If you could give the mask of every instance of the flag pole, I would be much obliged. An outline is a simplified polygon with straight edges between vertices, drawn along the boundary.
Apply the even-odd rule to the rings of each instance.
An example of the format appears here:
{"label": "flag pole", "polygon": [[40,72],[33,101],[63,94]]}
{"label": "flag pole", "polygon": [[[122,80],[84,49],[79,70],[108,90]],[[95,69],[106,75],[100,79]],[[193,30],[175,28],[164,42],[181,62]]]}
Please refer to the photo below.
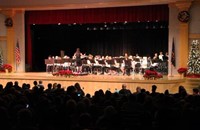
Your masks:
{"label": "flag pole", "polygon": [[172,63],[171,63],[170,76],[171,77],[173,77],[172,71],[173,67]]}
{"label": "flag pole", "polygon": [[17,73],[20,62],[21,58],[20,60],[20,53],[19,42],[17,38],[17,41],[15,49],[15,63],[16,67],[16,71]]}
{"label": "flag pole", "polygon": [[[16,53],[15,51],[15,64],[16,68],[15,73],[17,72],[17,62]],[[15,50],[16,51],[16,47]]]}
{"label": "flag pole", "polygon": [[[15,51],[15,66],[16,68],[15,73],[17,73],[17,64],[16,51],[17,44],[16,42],[14,53]],[[17,41],[18,43],[18,38]]]}
{"label": "flag pole", "polygon": [[[16,71],[15,72],[17,72],[17,64],[15,59],[15,66],[16,66]],[[16,54],[15,54],[16,55]],[[16,57],[16,56],[15,57]],[[15,58],[16,59],[16,58]]]}
{"label": "flag pole", "polygon": [[171,48],[172,46],[171,50],[171,54],[170,63],[171,67],[170,72],[170,77],[173,77],[172,70],[173,72],[172,68],[173,70],[173,66],[174,68],[176,63],[175,58],[175,48],[174,41],[174,37],[173,37],[172,41],[172,45]]}

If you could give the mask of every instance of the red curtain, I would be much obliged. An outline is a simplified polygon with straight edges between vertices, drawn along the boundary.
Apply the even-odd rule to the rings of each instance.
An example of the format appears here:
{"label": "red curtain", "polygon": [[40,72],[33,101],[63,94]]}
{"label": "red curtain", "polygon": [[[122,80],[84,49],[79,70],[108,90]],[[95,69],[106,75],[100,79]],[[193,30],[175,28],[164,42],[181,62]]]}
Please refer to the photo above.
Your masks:
{"label": "red curtain", "polygon": [[106,23],[115,22],[125,22],[123,21],[132,22],[139,22],[137,21],[144,22],[153,21],[155,22],[156,20],[161,21],[168,21],[169,15],[168,5],[153,5],[149,6],[144,6],[122,7],[106,8],[86,9],[79,9],[63,10],[59,10],[37,11],[26,11],[25,13],[26,27],[26,48],[27,52],[26,53],[27,57],[26,58],[27,64],[32,65],[32,49],[31,34],[30,25],[35,24],[59,24],[57,23],[65,24],[80,23],[78,24],[91,23],[99,23],[108,22]]}

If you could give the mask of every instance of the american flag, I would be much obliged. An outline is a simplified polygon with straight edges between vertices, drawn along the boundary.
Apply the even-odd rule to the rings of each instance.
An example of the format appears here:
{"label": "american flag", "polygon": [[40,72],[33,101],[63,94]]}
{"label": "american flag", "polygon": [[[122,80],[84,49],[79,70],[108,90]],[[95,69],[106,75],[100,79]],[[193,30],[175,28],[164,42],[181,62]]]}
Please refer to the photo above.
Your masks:
{"label": "american flag", "polygon": [[171,58],[171,62],[174,67],[176,67],[176,63],[175,54],[175,46],[174,39],[173,37],[172,45],[172,49]]}
{"label": "american flag", "polygon": [[19,42],[17,40],[16,48],[15,49],[16,63],[18,66],[20,64],[21,60],[20,53]]}

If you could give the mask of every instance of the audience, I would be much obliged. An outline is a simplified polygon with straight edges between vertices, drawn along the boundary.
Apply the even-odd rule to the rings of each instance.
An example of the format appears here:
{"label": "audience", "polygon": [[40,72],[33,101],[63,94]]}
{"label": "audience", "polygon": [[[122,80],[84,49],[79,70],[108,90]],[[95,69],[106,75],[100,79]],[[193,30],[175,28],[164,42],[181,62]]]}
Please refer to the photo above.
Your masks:
{"label": "audience", "polygon": [[141,87],[137,86],[139,87],[136,87],[136,91],[135,94],[137,94],[141,93]]}
{"label": "audience", "polygon": [[85,94],[81,87],[79,83],[75,83],[74,87],[75,87],[77,95],[82,97],[86,95]]}
{"label": "audience", "polygon": [[38,88],[43,89],[44,89],[44,86],[41,80],[39,80]]}
{"label": "audience", "polygon": [[154,97],[158,95],[160,93],[156,92],[157,88],[157,86],[156,85],[152,85],[152,90],[151,88],[152,93],[151,91],[151,96]]}
{"label": "audience", "polygon": [[127,90],[127,85],[126,84],[122,84],[122,88],[123,89],[119,90],[119,94],[126,96],[128,96],[132,93],[131,92],[128,88]]}
{"label": "audience", "polygon": [[3,130],[57,130],[109,130],[113,129],[118,130],[130,130],[134,129],[138,130],[143,129],[153,129],[157,130],[162,129],[166,130],[175,129],[194,129],[199,127],[198,119],[200,115],[200,97],[198,88],[193,88],[193,94],[189,95],[183,85],[179,87],[177,94],[170,94],[168,90],[163,93],[156,92],[158,86],[154,85],[152,87],[152,92],[149,92],[142,88],[137,87],[137,92],[130,93],[132,92],[127,89],[125,84],[122,85],[122,89],[117,93],[112,93],[109,89],[105,92],[101,90],[96,91],[92,97],[90,94],[85,94],[81,88],[79,83],[68,87],[65,91],[60,84],[48,84],[48,88],[45,90],[38,86],[37,81],[34,81],[34,85],[32,89],[30,89],[30,84],[24,84],[20,87],[17,81],[13,83],[9,81],[4,88],[0,83],[0,121],[1,123],[0,128]]}
{"label": "audience", "polygon": [[199,95],[199,89],[197,88],[193,88],[193,95]]}

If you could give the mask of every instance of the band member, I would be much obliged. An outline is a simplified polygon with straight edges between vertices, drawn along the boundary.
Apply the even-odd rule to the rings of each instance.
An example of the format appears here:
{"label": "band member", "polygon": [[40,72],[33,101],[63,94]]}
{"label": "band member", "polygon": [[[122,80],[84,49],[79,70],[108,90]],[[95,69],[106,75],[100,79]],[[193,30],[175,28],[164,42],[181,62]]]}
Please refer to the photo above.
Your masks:
{"label": "band member", "polygon": [[163,61],[163,56],[164,56],[162,52],[161,51],[158,57],[159,57],[159,60]]}
{"label": "band member", "polygon": [[139,58],[140,60],[140,57],[138,53],[137,53],[135,57],[135,58]]}
{"label": "band member", "polygon": [[155,53],[153,58],[152,61],[153,63],[157,63],[159,59],[158,56],[158,55],[159,54]]}
{"label": "band member", "polygon": [[122,67],[121,69],[123,73],[123,75],[128,74],[126,75],[130,75],[131,67],[131,60],[128,58],[128,54],[126,52],[124,58],[121,68]]}
{"label": "band member", "polygon": [[163,57],[163,61],[168,61],[168,53],[167,51]]}
{"label": "band member", "polygon": [[82,63],[81,59],[82,53],[80,52],[80,48],[77,48],[75,54],[74,52],[74,56],[73,56],[75,60],[75,64],[77,71],[77,72],[81,72],[82,70]]}

